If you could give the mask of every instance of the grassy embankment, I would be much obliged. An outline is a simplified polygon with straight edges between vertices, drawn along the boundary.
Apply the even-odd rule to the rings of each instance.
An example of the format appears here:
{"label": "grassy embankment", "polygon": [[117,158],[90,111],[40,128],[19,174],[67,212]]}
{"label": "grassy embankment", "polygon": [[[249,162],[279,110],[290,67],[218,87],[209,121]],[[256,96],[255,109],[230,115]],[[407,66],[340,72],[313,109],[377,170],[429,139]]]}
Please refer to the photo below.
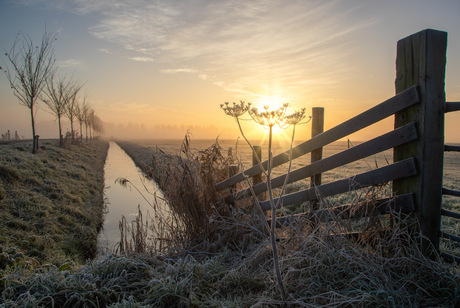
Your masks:
{"label": "grassy embankment", "polygon": [[12,143],[0,145],[0,246],[3,251],[1,266],[11,261],[15,255],[17,260],[28,259],[40,263],[44,262],[58,264],[68,259],[81,263],[95,256],[97,236],[103,222],[103,190],[104,184],[103,169],[108,146],[108,142],[96,140],[75,145],[70,145],[65,148],[58,148],[58,140],[43,140],[38,154],[30,154],[31,142]]}

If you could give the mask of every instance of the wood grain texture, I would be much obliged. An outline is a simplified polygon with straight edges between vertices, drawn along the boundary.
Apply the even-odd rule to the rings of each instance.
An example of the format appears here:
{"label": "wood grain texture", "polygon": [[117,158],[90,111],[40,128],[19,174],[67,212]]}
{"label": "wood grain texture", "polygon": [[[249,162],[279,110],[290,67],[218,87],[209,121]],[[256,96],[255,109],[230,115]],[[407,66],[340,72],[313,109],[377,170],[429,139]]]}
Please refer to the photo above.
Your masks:
{"label": "wood grain texture", "polygon": [[438,234],[440,223],[440,213],[442,198],[442,193],[444,142],[444,128],[445,94],[444,88],[447,40],[447,33],[445,32],[427,29],[398,41],[396,65],[397,70],[395,83],[396,93],[401,93],[410,87],[417,85],[420,97],[420,104],[405,109],[395,114],[395,129],[412,121],[417,123],[419,138],[413,142],[399,146],[394,149],[394,162],[411,157],[416,157],[418,176],[393,182],[393,191],[398,194],[409,192],[415,192],[416,214],[422,234],[427,237],[430,243],[423,243],[424,248],[427,252],[432,244],[437,250],[439,246],[439,239]]}

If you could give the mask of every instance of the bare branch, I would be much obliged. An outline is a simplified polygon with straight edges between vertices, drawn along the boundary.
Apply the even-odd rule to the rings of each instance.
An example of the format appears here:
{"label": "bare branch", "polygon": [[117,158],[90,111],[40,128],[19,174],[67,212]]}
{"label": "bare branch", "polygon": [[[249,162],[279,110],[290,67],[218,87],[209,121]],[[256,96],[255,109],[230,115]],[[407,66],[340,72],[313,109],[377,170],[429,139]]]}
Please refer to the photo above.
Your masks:
{"label": "bare branch", "polygon": [[35,139],[34,108],[38,101],[39,96],[45,86],[47,79],[55,73],[56,69],[54,54],[54,48],[53,44],[56,39],[56,34],[47,33],[45,28],[45,32],[42,38],[40,46],[35,46],[31,38],[22,32],[18,34],[9,52],[5,52],[8,64],[4,70],[6,76],[15,95],[18,99],[19,103],[30,109],[33,139],[33,147],[32,152],[35,153],[36,149]]}

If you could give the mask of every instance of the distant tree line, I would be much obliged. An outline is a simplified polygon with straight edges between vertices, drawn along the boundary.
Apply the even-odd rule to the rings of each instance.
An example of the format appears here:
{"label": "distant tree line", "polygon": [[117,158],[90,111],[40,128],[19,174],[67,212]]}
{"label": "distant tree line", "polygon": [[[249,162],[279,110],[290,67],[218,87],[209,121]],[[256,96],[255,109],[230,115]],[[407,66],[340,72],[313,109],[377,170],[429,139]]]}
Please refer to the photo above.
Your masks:
{"label": "distant tree line", "polygon": [[[8,64],[4,71],[12,89],[20,104],[26,106],[30,112],[33,142],[32,153],[37,151],[38,138],[35,127],[35,121],[36,107],[39,101],[44,102],[50,111],[58,120],[59,142],[61,148],[64,144],[61,121],[64,116],[70,121],[71,130],[70,134],[72,142],[83,141],[83,125],[85,129],[86,141],[90,140],[98,133],[102,132],[102,121],[96,114],[85,95],[82,99],[79,95],[84,85],[71,78],[57,75],[58,68],[54,54],[54,43],[57,39],[55,35],[49,33],[45,30],[40,46],[34,44],[31,38],[23,33],[19,33],[10,50],[5,53]],[[73,127],[78,121],[79,127],[79,134]]]}

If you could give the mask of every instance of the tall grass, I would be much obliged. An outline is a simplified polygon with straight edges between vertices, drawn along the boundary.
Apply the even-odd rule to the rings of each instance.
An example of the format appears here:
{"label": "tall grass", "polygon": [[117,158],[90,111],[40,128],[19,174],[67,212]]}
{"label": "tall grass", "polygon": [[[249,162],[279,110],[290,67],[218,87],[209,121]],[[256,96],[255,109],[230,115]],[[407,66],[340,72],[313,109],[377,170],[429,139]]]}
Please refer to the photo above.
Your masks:
{"label": "tall grass", "polygon": [[[164,206],[164,200],[159,200],[160,196],[150,195],[150,203],[152,210],[151,223],[146,220],[138,219],[130,226],[124,219],[120,225],[122,235],[119,249],[125,253],[131,253],[134,246],[137,230],[142,233],[149,230],[152,235],[151,237],[145,237],[149,243],[145,245],[143,252],[149,252],[157,254],[165,254],[175,252],[183,252],[192,250],[209,250],[211,246],[219,245],[216,237],[224,236],[215,231],[217,220],[232,220],[237,225],[236,217],[238,209],[230,207],[222,201],[223,194],[218,194],[214,185],[228,177],[228,166],[237,163],[232,151],[223,149],[217,141],[206,150],[195,150],[191,147],[190,135],[186,134],[179,153],[175,155],[166,153],[159,148],[153,153],[151,167],[144,163],[143,170],[153,178],[160,187],[168,206]],[[130,181],[125,180],[124,184]],[[133,153],[128,150],[128,154]]]}

